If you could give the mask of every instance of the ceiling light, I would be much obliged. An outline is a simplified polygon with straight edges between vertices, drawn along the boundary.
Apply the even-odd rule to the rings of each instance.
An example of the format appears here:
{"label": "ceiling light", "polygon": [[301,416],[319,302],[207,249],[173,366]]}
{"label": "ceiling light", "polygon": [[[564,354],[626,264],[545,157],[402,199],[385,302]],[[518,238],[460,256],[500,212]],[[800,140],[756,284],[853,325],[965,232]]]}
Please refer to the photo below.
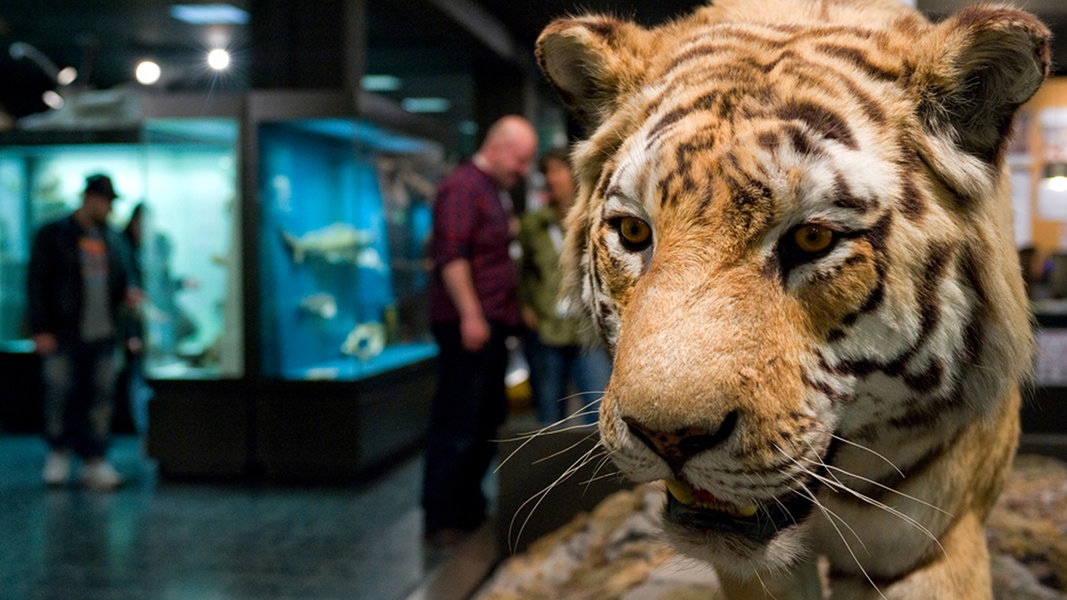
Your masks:
{"label": "ceiling light", "polygon": [[146,59],[138,64],[135,71],[135,76],[138,82],[144,85],[151,85],[157,83],[161,76],[161,67],[156,63]]}
{"label": "ceiling light", "polygon": [[442,113],[448,111],[451,105],[448,99],[436,97],[415,97],[413,98],[405,98],[401,100],[401,106],[405,111],[413,113]]}
{"label": "ceiling light", "polygon": [[214,49],[209,52],[207,58],[208,65],[213,69],[217,71],[225,70],[230,64],[230,55],[225,49]]}
{"label": "ceiling light", "polygon": [[74,67],[68,66],[57,72],[56,79],[57,83],[62,86],[66,86],[69,85],[75,81],[78,75],[78,71]]}
{"label": "ceiling light", "polygon": [[250,21],[250,16],[248,12],[228,4],[178,4],[171,6],[170,13],[173,18],[192,25],[217,25],[221,24],[244,25]]}
{"label": "ceiling light", "polygon": [[369,74],[363,76],[360,80],[360,84],[361,88],[367,91],[373,92],[396,91],[400,89],[402,83],[400,78],[391,75],[375,74]]}
{"label": "ceiling light", "polygon": [[47,90],[42,95],[42,101],[49,107],[56,110],[61,109],[65,104],[64,100],[60,94],[53,90]]}

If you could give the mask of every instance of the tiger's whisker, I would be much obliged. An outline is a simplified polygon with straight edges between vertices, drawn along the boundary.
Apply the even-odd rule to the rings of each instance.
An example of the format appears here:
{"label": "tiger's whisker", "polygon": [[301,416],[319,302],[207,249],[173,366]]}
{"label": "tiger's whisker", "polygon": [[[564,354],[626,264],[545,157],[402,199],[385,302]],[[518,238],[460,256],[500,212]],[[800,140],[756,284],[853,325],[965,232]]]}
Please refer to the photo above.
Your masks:
{"label": "tiger's whisker", "polygon": [[845,475],[859,480],[894,494],[900,497],[922,505],[948,516],[953,517],[952,513],[933,504],[911,495],[902,492],[892,487],[862,476],[852,473],[848,471],[832,465],[825,465],[828,469],[839,472]]}
{"label": "tiger's whisker", "polygon": [[934,541],[944,553],[944,550],[936,536],[925,526],[916,519],[900,510],[872,498],[836,481],[804,468],[805,472],[813,478],[823,483],[836,492],[844,492],[870,505],[880,509],[904,521]]}
{"label": "tiger's whisker", "polygon": [[596,432],[592,432],[570,445],[558,451],[537,459],[531,464],[539,464],[560,456],[582,445],[593,437],[597,435]]}
{"label": "tiger's whisker", "polygon": [[[521,512],[532,502],[534,502],[527,513],[514,539],[517,541],[521,537],[533,514],[552,490],[558,485],[572,476],[590,461],[595,459],[594,455],[598,446],[594,446],[580,456],[551,482],[540,491],[534,494],[517,508],[509,524],[508,536],[511,540],[516,521]],[[515,550],[514,545],[510,549]]]}
{"label": "tiger's whisker", "polygon": [[883,460],[888,465],[894,469],[903,479],[907,476],[889,459],[882,454],[866,446],[857,443],[835,434],[834,435],[831,431],[830,436],[834,439],[869,453]]}
{"label": "tiger's whisker", "polygon": [[581,430],[591,427],[583,423],[566,426],[561,426],[566,422],[573,419],[579,418],[580,415],[575,414],[567,417],[555,423],[550,424],[537,429],[519,434],[514,437],[492,440],[497,443],[522,442],[519,446],[512,450],[495,468],[493,472],[497,472],[519,452],[538,437],[560,433],[568,431]]}
{"label": "tiger's whisker", "polygon": [[[835,522],[835,518],[847,527],[848,525],[842,518],[831,511],[819,502],[815,500],[815,505],[824,515],[828,523],[834,528],[853,560],[860,570],[863,575],[883,600],[888,600],[884,594],[864,567],[852,547],[848,542],[841,530]],[[862,545],[863,540],[859,540]]]}

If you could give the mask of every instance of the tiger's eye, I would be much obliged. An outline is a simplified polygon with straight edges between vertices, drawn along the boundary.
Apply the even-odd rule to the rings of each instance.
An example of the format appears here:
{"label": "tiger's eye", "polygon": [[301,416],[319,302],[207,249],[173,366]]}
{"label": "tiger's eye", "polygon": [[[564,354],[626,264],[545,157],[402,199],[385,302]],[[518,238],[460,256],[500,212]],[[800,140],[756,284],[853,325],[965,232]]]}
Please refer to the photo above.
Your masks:
{"label": "tiger's eye", "polygon": [[636,246],[648,244],[651,236],[651,227],[644,221],[635,217],[623,217],[619,222],[618,230],[621,236],[626,243]]}
{"label": "tiger's eye", "polygon": [[821,252],[830,247],[834,240],[834,231],[828,228],[818,225],[805,225],[796,229],[794,236],[794,241],[797,247],[802,251],[808,253],[816,253]]}

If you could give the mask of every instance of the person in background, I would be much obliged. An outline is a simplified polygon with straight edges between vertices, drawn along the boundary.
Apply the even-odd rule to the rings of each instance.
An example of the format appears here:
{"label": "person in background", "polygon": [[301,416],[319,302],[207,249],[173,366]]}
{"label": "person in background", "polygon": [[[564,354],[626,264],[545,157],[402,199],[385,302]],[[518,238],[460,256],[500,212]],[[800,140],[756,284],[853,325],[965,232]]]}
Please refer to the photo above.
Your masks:
{"label": "person in background", "polygon": [[560,148],[546,153],[538,163],[545,178],[547,201],[544,207],[523,215],[518,236],[522,249],[519,289],[523,320],[529,331],[523,342],[530,369],[530,380],[539,420],[544,424],[557,423],[565,417],[569,383],[577,394],[580,408],[577,416],[582,423],[596,424],[598,399],[603,393],[611,374],[611,362],[603,348],[582,348],[578,318],[564,314],[558,301],[561,282],[561,273],[558,265],[563,241],[563,220],[575,200],[575,185],[566,149]]}
{"label": "person in background", "polygon": [[49,449],[43,472],[44,482],[52,486],[66,483],[71,475],[73,454],[82,460],[81,481],[91,489],[108,490],[118,488],[124,480],[106,459],[110,430],[116,370],[116,343],[121,331],[120,308],[136,306],[141,294],[133,284],[130,256],[123,239],[108,227],[108,217],[116,194],[109,176],[98,174],[87,177],[80,207],[70,215],[42,226],[34,236],[28,270],[28,320],[35,348],[42,361],[44,392],[45,434]]}
{"label": "person in background", "polygon": [[[127,376],[130,414],[135,431],[141,435],[147,432],[147,404],[153,395],[153,390],[147,384],[144,373],[144,321],[141,306],[123,308],[122,312],[128,341],[125,348],[125,365]],[[143,239],[146,204],[138,203],[131,212],[128,222],[122,233],[130,252],[132,269],[131,277],[136,286],[141,290],[145,290],[144,273]]]}
{"label": "person in background", "polygon": [[512,115],[494,122],[473,158],[459,166],[440,183],[434,204],[430,254],[433,264],[430,297],[431,330],[439,347],[437,388],[433,398],[427,434],[422,498],[425,537],[432,545],[445,546],[458,542],[486,519],[487,502],[481,485],[494,453],[492,438],[506,417],[505,371],[507,364],[506,336],[520,324],[515,265],[508,251],[517,228],[506,192],[528,174],[537,150],[537,135],[528,120]]}

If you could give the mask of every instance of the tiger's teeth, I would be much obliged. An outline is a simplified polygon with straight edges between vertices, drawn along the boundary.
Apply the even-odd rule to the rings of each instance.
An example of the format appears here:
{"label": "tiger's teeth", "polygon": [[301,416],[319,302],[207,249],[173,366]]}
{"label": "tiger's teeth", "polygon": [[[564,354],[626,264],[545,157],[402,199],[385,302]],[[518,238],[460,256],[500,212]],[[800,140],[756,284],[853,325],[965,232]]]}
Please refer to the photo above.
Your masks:
{"label": "tiger's teeth", "polygon": [[669,493],[682,504],[689,506],[696,504],[696,497],[693,488],[688,484],[682,481],[670,477],[666,482]]}
{"label": "tiger's teeth", "polygon": [[683,505],[728,513],[738,517],[747,518],[754,516],[758,510],[756,505],[750,505],[738,506],[712,499],[704,499],[699,495],[711,496],[706,492],[699,492],[686,482],[674,478],[670,478],[665,480],[668,491],[675,499]]}

